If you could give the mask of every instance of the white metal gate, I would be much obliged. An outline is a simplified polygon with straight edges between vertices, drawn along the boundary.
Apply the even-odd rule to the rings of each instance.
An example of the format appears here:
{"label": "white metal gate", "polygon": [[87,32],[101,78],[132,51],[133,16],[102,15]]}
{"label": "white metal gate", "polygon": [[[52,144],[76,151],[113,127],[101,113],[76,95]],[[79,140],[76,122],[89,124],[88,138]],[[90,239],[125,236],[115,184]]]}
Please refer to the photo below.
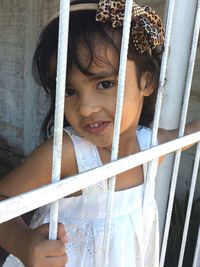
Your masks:
{"label": "white metal gate", "polygon": [[[173,170],[165,227],[161,252],[160,267],[164,266],[165,257],[171,216],[181,153],[181,147],[200,141],[200,132],[184,137],[184,132],[188,105],[194,68],[200,27],[200,0],[194,0],[190,3],[194,20],[191,34],[192,44],[190,54],[188,57],[187,80],[184,87],[183,107],[181,113],[179,133],[179,138],[163,145],[156,146],[157,134],[162,106],[163,90],[165,86],[166,72],[170,64],[174,64],[172,60],[175,47],[173,45],[175,41],[171,39],[173,30],[177,27],[176,23],[181,23],[176,21],[178,12],[181,9],[187,8],[188,0],[170,0],[167,2],[166,31],[165,51],[163,57],[158,95],[155,115],[153,128],[152,147],[148,150],[116,161],[118,152],[119,135],[123,98],[123,92],[128,41],[127,37],[129,30],[131,17],[132,1],[127,1],[126,6],[122,48],[123,52],[120,59],[120,68],[118,94],[116,116],[112,153],[112,162],[96,169],[59,181],[60,177],[61,149],[62,144],[63,120],[63,116],[59,116],[64,113],[64,100],[65,80],[66,66],[68,33],[64,29],[68,28],[69,12],[69,7],[70,1],[60,0],[60,22],[59,45],[57,81],[57,89],[55,119],[54,146],[53,151],[53,161],[52,184],[4,201],[0,202],[0,223],[8,220],[34,209],[49,203],[53,202],[51,209],[50,236],[51,239],[56,239],[57,228],[58,206],[57,200],[65,196],[73,193],[85,187],[111,177],[114,177],[109,180],[110,187],[109,199],[107,207],[106,240],[105,238],[105,257],[104,262],[106,262],[106,252],[108,248],[110,228],[112,216],[113,195],[115,184],[115,175],[144,163],[150,161],[146,186],[148,186],[148,180],[155,163],[155,159],[172,151],[176,151],[175,159],[173,163]],[[193,170],[192,181],[182,242],[178,267],[182,266],[191,210],[200,158],[200,143],[198,143],[196,153]],[[198,267],[200,264],[200,229],[199,232],[193,266]],[[183,74],[180,78],[182,82],[186,79]]]}

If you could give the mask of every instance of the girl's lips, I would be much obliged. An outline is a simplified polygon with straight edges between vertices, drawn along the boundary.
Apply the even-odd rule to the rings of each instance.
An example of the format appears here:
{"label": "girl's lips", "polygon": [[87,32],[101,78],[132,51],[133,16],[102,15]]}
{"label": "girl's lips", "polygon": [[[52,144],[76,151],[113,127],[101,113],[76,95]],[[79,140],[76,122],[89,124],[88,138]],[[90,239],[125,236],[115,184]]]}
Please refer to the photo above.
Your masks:
{"label": "girl's lips", "polygon": [[89,124],[84,127],[89,133],[94,134],[99,134],[103,132],[107,127],[109,123],[110,122],[97,122]]}

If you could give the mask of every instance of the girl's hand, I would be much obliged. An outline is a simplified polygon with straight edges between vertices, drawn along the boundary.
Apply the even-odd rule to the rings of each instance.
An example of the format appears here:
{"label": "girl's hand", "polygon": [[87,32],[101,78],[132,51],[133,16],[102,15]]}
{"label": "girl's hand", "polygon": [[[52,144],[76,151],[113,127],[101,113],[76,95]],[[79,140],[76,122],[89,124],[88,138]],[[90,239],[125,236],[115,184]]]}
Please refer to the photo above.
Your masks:
{"label": "girl's hand", "polygon": [[[64,267],[68,260],[67,257],[65,245],[67,242],[67,238],[65,229],[63,224],[58,224],[58,240],[48,240],[49,224],[45,224],[40,226],[35,229],[30,229],[24,240],[19,253],[20,259],[26,267]],[[18,241],[21,242],[22,238]]]}

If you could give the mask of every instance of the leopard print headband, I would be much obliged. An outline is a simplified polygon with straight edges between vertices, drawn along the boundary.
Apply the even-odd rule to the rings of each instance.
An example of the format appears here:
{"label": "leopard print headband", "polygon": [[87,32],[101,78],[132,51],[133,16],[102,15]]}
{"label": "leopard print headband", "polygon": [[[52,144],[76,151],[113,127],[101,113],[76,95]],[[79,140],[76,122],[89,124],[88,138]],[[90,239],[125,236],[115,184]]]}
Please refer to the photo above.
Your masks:
{"label": "leopard print headband", "polygon": [[[164,30],[161,19],[152,8],[146,5],[142,7],[133,2],[132,19],[131,31],[130,33],[135,47],[139,54],[141,54],[146,51],[150,52],[158,46],[162,45],[164,42]],[[70,7],[70,12],[73,12],[89,10],[97,10],[96,15],[96,21],[103,22],[110,22],[113,28],[122,27],[123,25],[125,9],[125,0],[100,0],[99,4],[93,3],[72,4]],[[59,16],[59,12],[53,16],[54,18]]]}
{"label": "leopard print headband", "polygon": [[[164,43],[164,30],[161,19],[152,8],[146,5],[142,7],[133,2],[132,20],[131,31],[130,33],[135,47],[139,54],[141,54],[146,51],[150,51],[160,45]],[[113,28],[122,27],[123,25],[125,9],[125,0],[100,0],[96,16],[96,20],[102,22],[111,22]]]}

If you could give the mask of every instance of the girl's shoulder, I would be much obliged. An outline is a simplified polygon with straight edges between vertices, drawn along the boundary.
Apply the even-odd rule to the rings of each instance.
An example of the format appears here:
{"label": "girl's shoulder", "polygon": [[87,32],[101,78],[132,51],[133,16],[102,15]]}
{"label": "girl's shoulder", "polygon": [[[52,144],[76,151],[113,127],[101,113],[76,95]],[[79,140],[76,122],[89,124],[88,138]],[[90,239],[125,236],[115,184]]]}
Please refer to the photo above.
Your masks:
{"label": "girl's shoulder", "polygon": [[[43,143],[36,148],[20,165],[0,180],[0,195],[8,197],[14,196],[40,187],[47,184],[51,183],[52,168],[53,148],[53,138],[51,137]],[[69,137],[64,132],[63,137],[62,157],[61,172],[61,177],[65,177],[70,176],[77,173],[76,170],[77,170],[74,153],[73,146]]]}

